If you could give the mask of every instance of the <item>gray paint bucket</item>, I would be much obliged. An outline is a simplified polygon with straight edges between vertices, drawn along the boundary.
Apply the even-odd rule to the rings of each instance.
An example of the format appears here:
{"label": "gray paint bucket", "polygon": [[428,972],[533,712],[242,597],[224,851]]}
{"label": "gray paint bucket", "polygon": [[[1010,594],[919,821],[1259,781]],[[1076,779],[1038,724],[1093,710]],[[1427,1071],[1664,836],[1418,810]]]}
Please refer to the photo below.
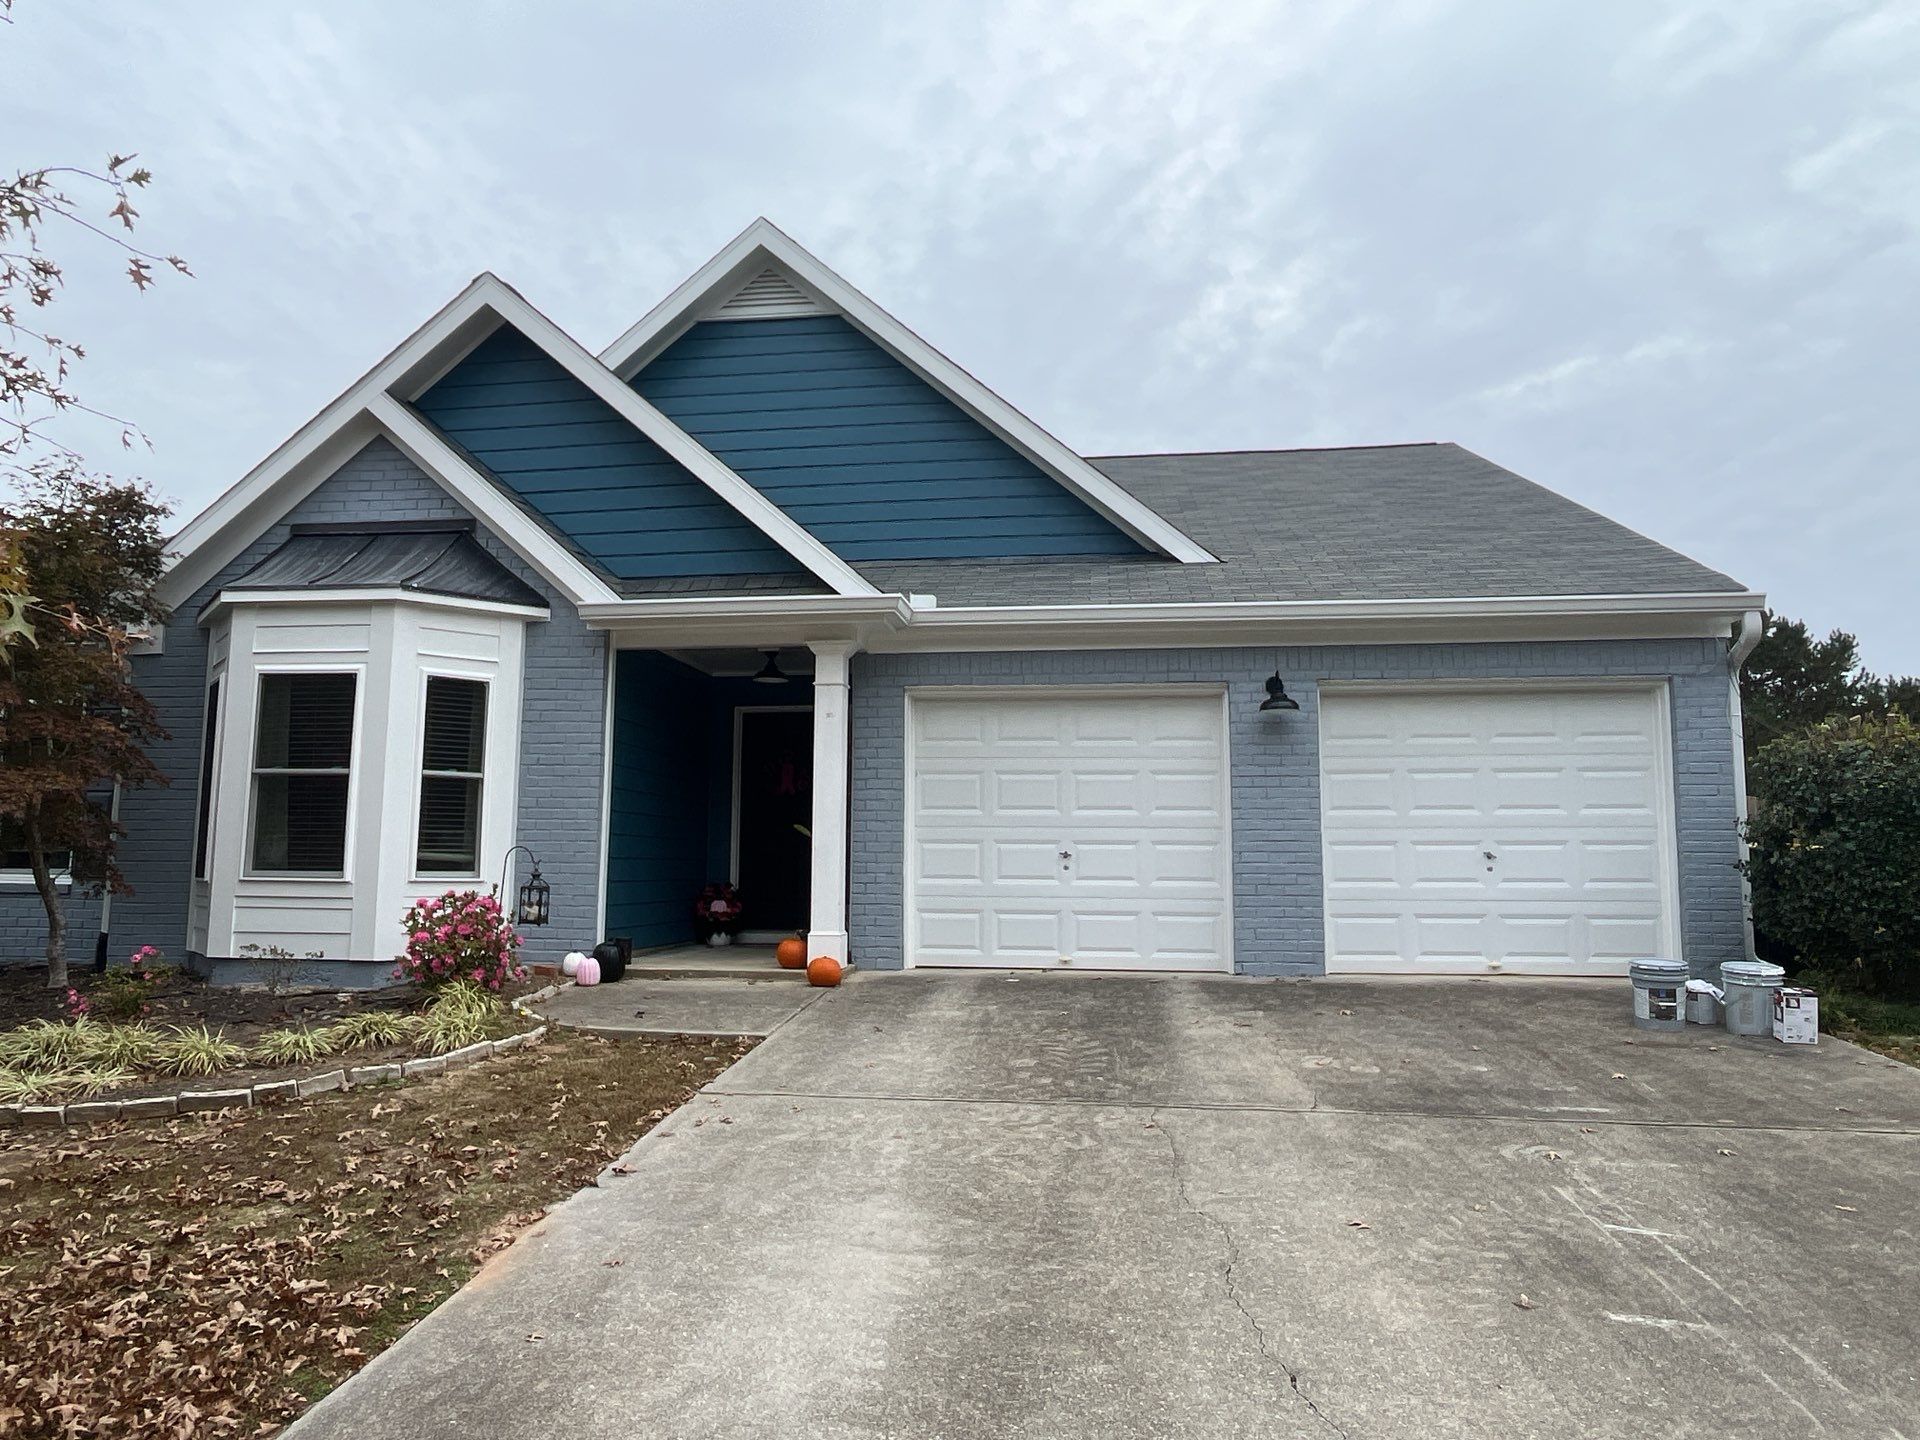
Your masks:
{"label": "gray paint bucket", "polygon": [[1774,996],[1783,984],[1784,974],[1782,967],[1761,961],[1734,961],[1720,966],[1724,996],[1724,1024],[1729,1033],[1751,1036],[1771,1036],[1774,1016]]}
{"label": "gray paint bucket", "polygon": [[1633,1022],[1636,1027],[1649,1030],[1679,1031],[1685,1028],[1685,989],[1689,971],[1684,961],[1664,959],[1643,959],[1630,962],[1629,975],[1633,985]]}

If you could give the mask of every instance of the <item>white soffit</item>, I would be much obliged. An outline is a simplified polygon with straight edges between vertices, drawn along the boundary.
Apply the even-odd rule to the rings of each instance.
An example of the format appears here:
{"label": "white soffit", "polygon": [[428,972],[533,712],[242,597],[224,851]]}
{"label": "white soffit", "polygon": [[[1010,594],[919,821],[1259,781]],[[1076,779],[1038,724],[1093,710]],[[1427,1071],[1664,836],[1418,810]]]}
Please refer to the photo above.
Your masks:
{"label": "white soffit", "polygon": [[956,405],[1140,543],[1184,563],[1215,563],[1217,558],[913,332],[764,218],[758,219],[601,353],[600,360],[624,380],[628,380],[697,321],[709,317],[715,295],[733,297],[773,267],[825,310],[837,313]]}

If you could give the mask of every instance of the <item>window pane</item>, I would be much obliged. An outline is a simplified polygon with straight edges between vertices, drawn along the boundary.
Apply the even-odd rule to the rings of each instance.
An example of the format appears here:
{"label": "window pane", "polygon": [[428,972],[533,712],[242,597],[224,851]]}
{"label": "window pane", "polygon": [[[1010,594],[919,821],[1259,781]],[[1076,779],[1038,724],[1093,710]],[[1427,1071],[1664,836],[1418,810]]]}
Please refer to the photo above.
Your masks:
{"label": "window pane", "polygon": [[419,874],[472,874],[477,866],[481,782],[477,779],[430,776],[422,777],[417,866]]}
{"label": "window pane", "polygon": [[350,765],[356,676],[349,674],[272,674],[262,677],[256,761],[256,768],[344,768]]}
{"label": "window pane", "polygon": [[203,743],[200,768],[194,871],[195,878],[206,878],[216,738],[219,713],[220,682],[216,680],[209,689],[204,720]]}
{"label": "window pane", "polygon": [[349,777],[339,774],[257,775],[256,779],[253,856],[254,870],[337,874],[343,872]]}
{"label": "window pane", "polygon": [[457,771],[480,772],[483,768],[484,735],[487,686],[485,682],[430,676],[426,685],[424,767],[427,771]]}
{"label": "window pane", "polygon": [[[24,827],[18,821],[0,818],[0,870],[30,872],[30,859],[25,847]],[[66,873],[70,867],[71,855],[68,850],[48,851],[47,860],[50,871],[56,875]]]}

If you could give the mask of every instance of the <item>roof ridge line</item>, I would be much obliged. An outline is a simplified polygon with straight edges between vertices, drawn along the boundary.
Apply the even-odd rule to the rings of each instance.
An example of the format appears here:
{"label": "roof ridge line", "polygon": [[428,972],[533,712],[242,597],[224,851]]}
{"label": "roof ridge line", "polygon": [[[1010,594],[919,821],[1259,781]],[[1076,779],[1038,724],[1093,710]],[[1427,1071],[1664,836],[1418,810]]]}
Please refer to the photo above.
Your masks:
{"label": "roof ridge line", "polygon": [[1436,447],[1457,444],[1457,442],[1428,440],[1316,446],[1264,447],[1136,452],[1119,452],[1085,456],[1088,460],[1201,456],[1251,455],[1337,452],[1341,451]]}

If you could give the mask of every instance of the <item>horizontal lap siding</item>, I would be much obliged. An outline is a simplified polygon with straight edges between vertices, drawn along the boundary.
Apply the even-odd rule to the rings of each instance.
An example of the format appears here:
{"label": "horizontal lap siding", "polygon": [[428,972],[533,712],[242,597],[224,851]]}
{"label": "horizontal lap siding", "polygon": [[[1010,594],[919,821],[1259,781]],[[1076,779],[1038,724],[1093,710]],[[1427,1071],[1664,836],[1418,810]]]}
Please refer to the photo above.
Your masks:
{"label": "horizontal lap siding", "polygon": [[622,580],[696,575],[794,573],[800,566],[745,518],[517,331],[503,325],[415,403],[425,417],[556,527],[582,553]]}
{"label": "horizontal lap siding", "polygon": [[[850,690],[852,757],[851,945],[854,961],[863,968],[898,969],[903,963],[905,760],[905,693],[907,686],[1184,684],[1227,685],[1231,759],[1235,958],[1240,973],[1274,975],[1322,974],[1325,952],[1319,769],[1319,684],[1338,681],[1507,680],[1592,677],[1666,678],[1670,683],[1674,793],[1684,950],[1695,975],[1713,975],[1722,961],[1744,958],[1745,935],[1725,646],[1710,640],[1529,643],[856,656]],[[1265,679],[1277,667],[1301,708],[1297,712],[1261,713]]]}
{"label": "horizontal lap siding", "polygon": [[698,323],[635,377],[634,387],[827,545],[849,560],[1139,554],[1136,543],[837,315],[742,322]]}

